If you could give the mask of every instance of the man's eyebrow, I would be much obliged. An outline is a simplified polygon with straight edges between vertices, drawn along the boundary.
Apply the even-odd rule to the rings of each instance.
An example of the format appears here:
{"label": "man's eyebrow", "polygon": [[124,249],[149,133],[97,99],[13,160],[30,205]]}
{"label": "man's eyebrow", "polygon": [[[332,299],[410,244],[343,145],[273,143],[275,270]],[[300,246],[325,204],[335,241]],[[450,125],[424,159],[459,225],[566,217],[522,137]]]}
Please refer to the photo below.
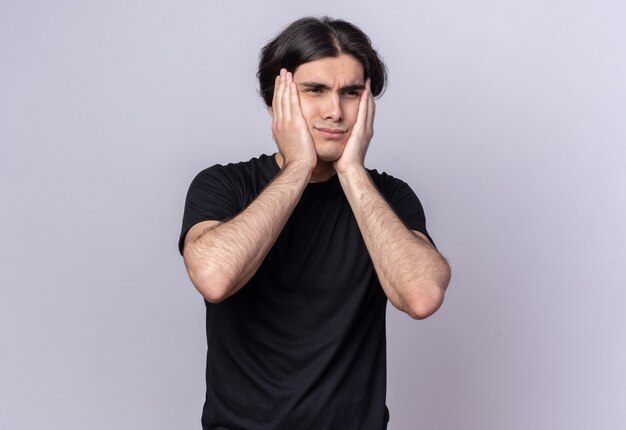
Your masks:
{"label": "man's eyebrow", "polygon": [[341,88],[342,91],[350,91],[361,90],[365,89],[365,85],[363,84],[353,84]]}
{"label": "man's eyebrow", "polygon": [[331,88],[327,85],[322,83],[314,82],[301,82],[303,83],[298,84],[307,88],[315,89],[320,90],[326,90]]}
{"label": "man's eyebrow", "polygon": [[[297,84],[307,88],[319,90],[327,90],[331,88],[327,84],[316,82],[302,82]],[[346,92],[347,91],[363,90],[366,86],[363,84],[352,84],[340,88],[340,91]]]}

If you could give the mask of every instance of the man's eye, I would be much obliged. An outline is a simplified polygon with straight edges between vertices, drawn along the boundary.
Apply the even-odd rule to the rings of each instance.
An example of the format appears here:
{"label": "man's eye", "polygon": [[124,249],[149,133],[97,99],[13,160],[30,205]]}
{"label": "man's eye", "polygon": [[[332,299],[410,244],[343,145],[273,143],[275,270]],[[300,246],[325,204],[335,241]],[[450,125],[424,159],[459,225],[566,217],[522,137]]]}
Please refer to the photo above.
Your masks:
{"label": "man's eye", "polygon": [[359,97],[360,95],[360,91],[356,90],[348,90],[343,93],[347,96],[355,97]]}
{"label": "man's eye", "polygon": [[318,88],[309,88],[305,90],[307,93],[316,94],[320,94],[322,93],[322,89]]}

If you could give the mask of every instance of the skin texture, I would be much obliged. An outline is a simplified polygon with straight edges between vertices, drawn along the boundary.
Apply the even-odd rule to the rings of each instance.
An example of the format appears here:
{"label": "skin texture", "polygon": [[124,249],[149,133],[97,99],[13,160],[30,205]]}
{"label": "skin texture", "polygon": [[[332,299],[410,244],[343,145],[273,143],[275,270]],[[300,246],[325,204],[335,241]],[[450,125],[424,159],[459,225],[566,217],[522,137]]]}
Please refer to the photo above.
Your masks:
{"label": "skin texture", "polygon": [[197,224],[187,234],[184,251],[185,263],[193,283],[209,302],[218,302],[237,292],[256,271],[280,233],[308,182],[324,181],[336,174],[349,202],[385,293],[394,306],[416,319],[426,318],[440,308],[450,277],[450,270],[446,261],[423,234],[407,229],[376,188],[364,166],[364,161],[373,133],[375,104],[361,64],[349,55],[324,58],[301,65],[293,74],[283,69],[277,77],[272,108],[272,133],[278,149],[275,157],[282,170],[249,207],[227,222],[208,221]]}
{"label": "skin texture", "polygon": [[[298,67],[292,77],[291,73],[285,71],[286,84],[292,87],[291,80],[295,84],[301,110],[301,115],[304,119],[315,148],[317,156],[317,162],[312,175],[312,181],[322,181],[326,180],[335,174],[334,163],[342,156],[346,144],[351,135],[352,130],[357,120],[362,94],[365,88],[364,74],[362,65],[351,56],[342,55],[336,58],[330,57],[307,63]],[[280,118],[280,115],[274,115],[274,106],[272,112],[275,119]],[[280,155],[280,142],[277,141]]]}

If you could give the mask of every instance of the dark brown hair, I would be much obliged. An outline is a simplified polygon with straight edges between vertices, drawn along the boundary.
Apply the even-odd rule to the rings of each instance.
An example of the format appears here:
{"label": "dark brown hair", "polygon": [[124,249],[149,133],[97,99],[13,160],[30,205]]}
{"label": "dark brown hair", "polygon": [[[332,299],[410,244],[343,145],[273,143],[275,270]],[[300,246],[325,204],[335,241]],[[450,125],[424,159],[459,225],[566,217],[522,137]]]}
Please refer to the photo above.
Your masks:
{"label": "dark brown hair", "polygon": [[371,78],[371,90],[374,98],[383,94],[387,81],[387,68],[372,45],[368,36],[356,26],[346,21],[324,17],[320,18],[306,17],[293,22],[261,49],[257,76],[259,83],[259,91],[267,106],[272,106],[275,79],[281,68],[285,68],[293,73],[302,64],[326,57],[337,57],[344,53],[357,59],[363,66],[365,78]]}

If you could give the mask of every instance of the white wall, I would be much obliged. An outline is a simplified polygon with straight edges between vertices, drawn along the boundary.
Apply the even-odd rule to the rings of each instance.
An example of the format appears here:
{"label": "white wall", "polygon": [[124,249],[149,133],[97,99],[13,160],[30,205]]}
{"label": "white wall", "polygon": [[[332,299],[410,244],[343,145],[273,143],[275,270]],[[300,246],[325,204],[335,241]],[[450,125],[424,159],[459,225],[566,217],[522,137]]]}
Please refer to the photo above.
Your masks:
{"label": "white wall", "polygon": [[4,1],[0,3],[0,380],[0,429],[198,429],[204,387],[203,303],[188,281],[176,247],[186,189],[194,174],[210,164],[246,159],[273,150],[267,114],[256,92],[255,74],[259,48],[283,26],[300,16],[327,14],[356,22],[369,34],[390,67],[390,87],[377,106],[376,134],[366,163],[409,181],[425,205],[431,234],[452,265],[455,275],[443,308],[430,319],[417,323],[390,308],[388,332],[390,429],[494,429],[626,429],[625,313],[626,249],[626,5],[619,1],[422,1],[418,2],[320,1],[306,5],[284,1],[251,2],[171,1]]}

